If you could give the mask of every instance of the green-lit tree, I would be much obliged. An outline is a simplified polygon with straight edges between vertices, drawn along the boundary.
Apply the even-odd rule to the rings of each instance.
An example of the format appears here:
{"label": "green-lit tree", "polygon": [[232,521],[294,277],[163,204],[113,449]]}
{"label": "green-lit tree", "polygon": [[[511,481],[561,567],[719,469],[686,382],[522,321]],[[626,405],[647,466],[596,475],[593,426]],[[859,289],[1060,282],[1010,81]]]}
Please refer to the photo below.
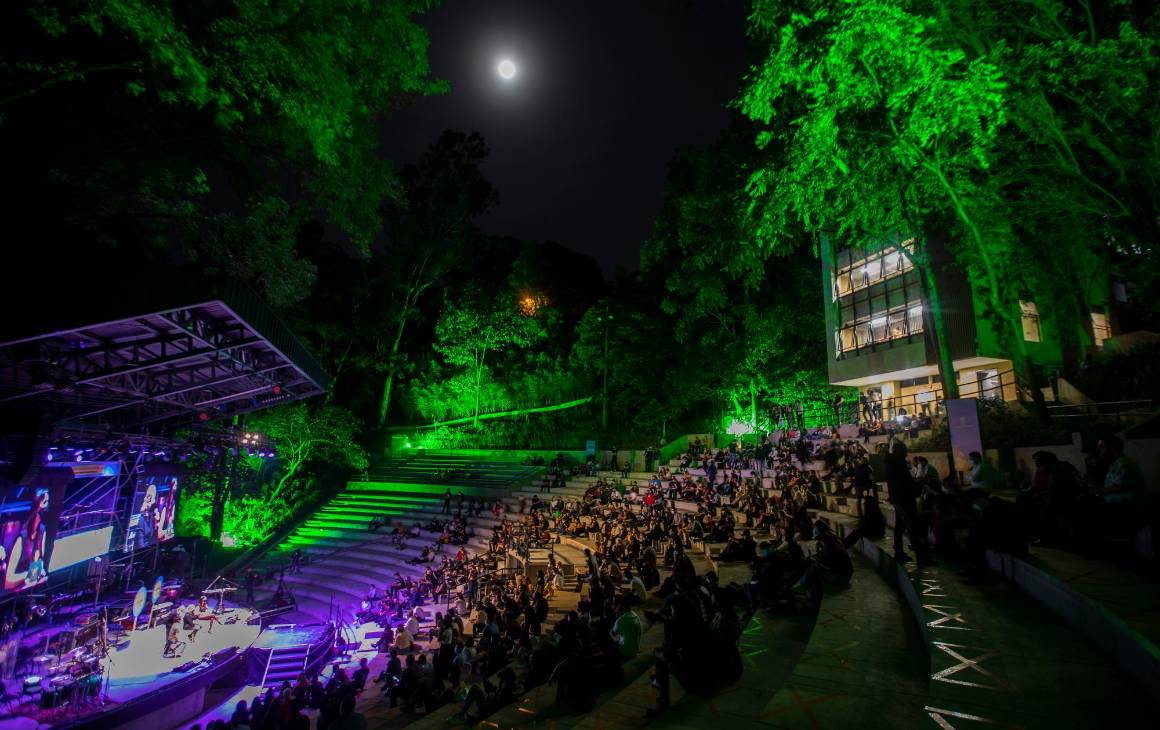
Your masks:
{"label": "green-lit tree", "polygon": [[461,300],[447,303],[436,324],[434,348],[443,358],[448,365],[464,368],[465,384],[471,406],[471,417],[479,419],[481,399],[489,372],[489,359],[509,349],[526,347],[544,334],[537,317],[525,315],[518,308],[516,298],[505,293],[498,296],[489,297],[479,292],[471,292]]}
{"label": "green-lit tree", "polygon": [[[785,246],[788,220],[803,220],[811,230],[861,242],[914,238],[912,257],[926,284],[926,311],[939,341],[944,384],[953,388],[939,298],[927,244],[943,235],[957,265],[966,270],[989,320],[1022,374],[1030,374],[1017,301],[1030,291],[1065,323],[1086,321],[1091,290],[1119,266],[1155,261],[1159,237],[1154,134],[1160,73],[1156,5],[1114,1],[1031,0],[1019,3],[977,3],[966,0],[859,0],[838,4],[810,1],[758,3],[751,18],[754,37],[768,49],[748,81],[740,106],[767,127],[757,141],[774,155],[752,178],[750,189],[763,243]],[[1069,323],[1060,331],[1066,358],[1074,360],[1088,334]],[[1147,288],[1154,266],[1134,266],[1129,275]]]}
{"label": "green-lit tree", "polygon": [[803,371],[812,373],[811,382],[825,379],[825,346],[817,333],[823,326],[821,299],[817,289],[816,262],[807,250],[772,254],[769,249],[751,245],[752,235],[746,213],[745,183],[760,157],[752,147],[749,130],[738,125],[707,150],[683,153],[670,167],[664,208],[641,255],[645,275],[657,281],[664,290],[661,306],[675,324],[675,339],[686,351],[677,389],[691,403],[705,399],[728,405],[732,417],[755,428],[765,410],[764,403],[775,389],[787,390],[787,384],[801,380]]}
{"label": "green-lit tree", "polygon": [[419,316],[419,303],[424,294],[454,269],[463,266],[467,258],[465,248],[474,234],[473,221],[495,203],[496,193],[479,168],[487,156],[488,149],[481,135],[445,131],[428,149],[416,165],[405,168],[402,175],[405,192],[405,204],[394,207],[388,217],[389,245],[368,262],[373,278],[390,291],[384,323],[370,325],[373,348],[368,352],[383,380],[378,412],[378,426],[385,426],[391,402],[393,386],[404,363],[400,349],[407,326]]}
{"label": "green-lit tree", "polygon": [[[924,311],[934,325],[947,397],[958,396],[941,304],[928,243],[940,230],[953,229],[952,242],[970,251],[965,257],[977,265],[981,288],[996,315],[1004,319],[1013,333],[1016,318],[1000,297],[1009,232],[995,213],[996,188],[977,175],[992,163],[998,132],[1006,119],[1004,85],[998,60],[986,55],[969,55],[934,31],[934,22],[910,4],[881,0],[860,0],[836,5],[814,0],[787,3],[762,0],[753,6],[751,33],[769,49],[754,69],[741,101],[743,111],[767,127],[757,138],[761,148],[774,147],[778,154],[752,176],[749,186],[760,244],[775,248],[798,243],[787,235],[799,220],[812,232],[863,241],[914,239],[913,249],[904,249],[922,275],[926,296]],[[1023,338],[1012,337],[1019,362]]]}
{"label": "green-lit tree", "polygon": [[365,470],[368,464],[366,452],[354,440],[362,425],[347,409],[324,405],[316,407],[300,402],[259,412],[252,417],[246,427],[274,441],[277,449],[277,472],[268,495],[269,501],[286,501],[297,503],[302,497],[294,491],[299,486],[305,466],[313,461],[356,470]]}

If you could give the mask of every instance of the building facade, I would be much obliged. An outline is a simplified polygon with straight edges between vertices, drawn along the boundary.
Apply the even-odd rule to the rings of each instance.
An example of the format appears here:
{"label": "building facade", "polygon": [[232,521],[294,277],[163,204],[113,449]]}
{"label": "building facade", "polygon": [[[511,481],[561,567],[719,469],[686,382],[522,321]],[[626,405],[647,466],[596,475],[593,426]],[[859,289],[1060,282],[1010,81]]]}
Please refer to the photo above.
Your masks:
{"label": "building facade", "polygon": [[[936,412],[943,395],[933,323],[926,308],[920,274],[905,254],[914,241],[877,242],[869,246],[841,245],[824,236],[821,245],[823,295],[825,299],[829,382],[833,385],[855,387],[872,402],[881,404],[884,418]],[[1019,398],[1011,353],[1004,349],[990,322],[984,316],[983,293],[973,289],[963,269],[954,265],[945,251],[932,243],[929,247],[936,274],[950,351],[961,397],[995,398],[1013,402]],[[1091,304],[1086,316],[1047,311],[1029,292],[1018,303],[1026,351],[1031,362],[1050,370],[1063,364],[1060,327],[1076,327],[1075,338],[1090,348],[1100,348],[1113,333],[1107,277],[1089,277],[1099,280],[1087,286],[1083,299]]]}

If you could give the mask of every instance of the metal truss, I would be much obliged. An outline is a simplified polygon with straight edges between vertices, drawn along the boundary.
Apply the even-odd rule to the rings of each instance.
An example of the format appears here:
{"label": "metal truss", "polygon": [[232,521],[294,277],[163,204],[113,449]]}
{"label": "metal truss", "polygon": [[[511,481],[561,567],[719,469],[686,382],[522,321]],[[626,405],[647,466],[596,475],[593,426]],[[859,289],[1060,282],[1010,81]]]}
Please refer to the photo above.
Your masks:
{"label": "metal truss", "polygon": [[214,301],[0,344],[0,407],[37,408],[50,413],[55,422],[98,423],[116,427],[128,427],[205,414],[205,418],[248,411],[269,404],[275,384],[279,388],[277,399],[297,399],[325,392],[325,377],[314,362],[299,363],[287,357],[273,342],[293,341],[295,355],[310,357],[279,321],[261,311],[257,313],[267,328],[282,327],[271,339],[222,301]]}

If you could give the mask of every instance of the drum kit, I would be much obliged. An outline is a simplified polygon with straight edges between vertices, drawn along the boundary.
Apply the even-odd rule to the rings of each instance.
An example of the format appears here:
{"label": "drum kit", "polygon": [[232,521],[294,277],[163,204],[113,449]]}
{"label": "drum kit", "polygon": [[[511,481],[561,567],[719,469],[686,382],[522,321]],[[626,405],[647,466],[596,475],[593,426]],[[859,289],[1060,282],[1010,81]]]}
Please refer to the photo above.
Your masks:
{"label": "drum kit", "polygon": [[33,673],[23,678],[21,702],[27,702],[42,710],[53,711],[58,715],[66,710],[78,710],[96,701],[100,693],[102,674],[99,657],[95,647],[82,645],[60,655],[47,654],[31,658]]}

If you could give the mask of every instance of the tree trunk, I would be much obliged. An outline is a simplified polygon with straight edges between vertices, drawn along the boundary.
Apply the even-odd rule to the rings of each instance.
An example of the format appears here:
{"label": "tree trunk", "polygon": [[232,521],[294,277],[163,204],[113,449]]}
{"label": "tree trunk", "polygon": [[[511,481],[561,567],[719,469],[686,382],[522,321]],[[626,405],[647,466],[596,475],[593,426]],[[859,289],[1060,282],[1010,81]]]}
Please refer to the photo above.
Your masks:
{"label": "tree trunk", "polygon": [[210,532],[209,536],[212,541],[219,541],[223,531],[224,523],[224,512],[229,500],[233,478],[236,468],[238,457],[233,456],[227,473],[224,463],[218,467],[217,479],[214,485],[211,505]]}
{"label": "tree trunk", "polygon": [[943,314],[940,295],[934,271],[928,257],[924,255],[916,262],[921,272],[927,295],[925,313],[929,314],[929,320],[933,326],[938,354],[938,366],[943,385],[943,399],[959,399],[959,391],[949,344],[949,339]]}
{"label": "tree trunk", "polygon": [[755,384],[752,378],[749,381],[750,405],[750,423],[755,434],[757,431],[757,393]]}
{"label": "tree trunk", "polygon": [[405,311],[398,323],[396,333],[388,359],[388,369],[384,381],[382,394],[380,402],[378,425],[382,429],[386,424],[392,393],[393,383],[396,373],[396,359],[407,320]]}

